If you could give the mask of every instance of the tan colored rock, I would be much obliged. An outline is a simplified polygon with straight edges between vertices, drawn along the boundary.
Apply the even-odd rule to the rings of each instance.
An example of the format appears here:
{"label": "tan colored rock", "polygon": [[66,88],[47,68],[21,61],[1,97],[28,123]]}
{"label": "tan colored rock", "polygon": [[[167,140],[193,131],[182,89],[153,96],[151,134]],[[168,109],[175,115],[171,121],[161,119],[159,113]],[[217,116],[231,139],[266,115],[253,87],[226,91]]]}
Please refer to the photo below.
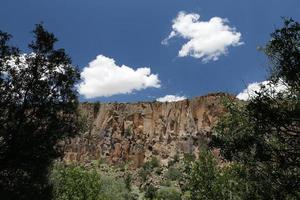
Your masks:
{"label": "tan colored rock", "polygon": [[211,132],[211,128],[215,125],[218,119],[225,111],[220,100],[225,96],[233,98],[232,96],[222,93],[218,93],[177,102],[167,102],[163,103],[159,102],[127,103],[103,103],[99,104],[85,103],[80,105],[81,112],[86,116],[90,129],[88,133],[73,139],[69,139],[65,141],[65,160],[68,162],[87,162],[92,159],[106,158],[110,163],[119,163],[125,161],[131,160],[134,167],[140,167],[144,161],[155,155],[165,163],[178,152],[187,153],[193,153],[197,154],[199,146],[206,145],[209,140]]}

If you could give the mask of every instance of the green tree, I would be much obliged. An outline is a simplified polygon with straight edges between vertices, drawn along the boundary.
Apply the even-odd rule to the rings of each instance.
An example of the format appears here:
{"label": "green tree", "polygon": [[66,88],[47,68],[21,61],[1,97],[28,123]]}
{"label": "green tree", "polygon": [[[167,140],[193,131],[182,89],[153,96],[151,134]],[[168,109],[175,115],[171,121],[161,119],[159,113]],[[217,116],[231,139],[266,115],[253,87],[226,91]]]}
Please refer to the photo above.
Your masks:
{"label": "green tree", "polygon": [[214,196],[216,191],[213,191],[214,182],[217,177],[218,172],[217,171],[217,163],[216,159],[214,159],[213,155],[207,151],[201,151],[200,155],[199,156],[199,160],[194,163],[193,164],[191,172],[189,175],[188,187],[191,192],[192,199],[196,200],[201,199],[214,199]]}
{"label": "green tree", "polygon": [[193,162],[192,165],[191,173],[189,173],[185,188],[188,191],[184,191],[190,193],[189,198],[192,200],[213,200],[218,199],[229,200],[252,199],[256,199],[255,192],[255,188],[251,185],[254,185],[247,180],[248,175],[242,166],[232,163],[224,166],[220,165],[217,160],[212,153],[208,150],[203,150],[200,152],[199,159]]}
{"label": "green tree", "polygon": [[57,200],[122,200],[133,199],[133,195],[129,193],[129,191],[126,187],[124,181],[113,178],[114,177],[103,176],[94,170],[89,170],[83,167],[79,166],[70,166],[56,165],[53,170],[51,176],[51,180],[53,184],[54,188],[54,199]]}
{"label": "green tree", "polygon": [[60,156],[59,148],[57,147],[58,141],[67,136],[71,136],[77,133],[78,129],[77,110],[77,94],[74,86],[80,77],[78,70],[72,65],[70,57],[65,53],[64,49],[57,49],[53,47],[57,40],[53,34],[46,31],[42,25],[38,24],[33,31],[34,39],[29,45],[30,54],[22,54],[18,48],[9,45],[10,35],[0,31],[0,141],[0,196],[7,199],[51,199],[51,187],[48,181],[49,167],[52,161]]}
{"label": "green tree", "polygon": [[[229,113],[221,121],[218,125],[215,132],[212,145],[221,148],[221,153],[227,160],[236,162],[241,164],[246,168],[249,173],[248,180],[252,181],[256,186],[261,199],[300,199],[300,183],[299,179],[300,175],[300,100],[300,24],[290,19],[285,19],[284,26],[271,34],[271,39],[263,50],[271,61],[269,84],[268,86],[262,86],[260,91],[244,105],[236,103],[230,103],[228,107]],[[274,87],[279,84],[286,86],[287,90],[278,92]]]}
{"label": "green tree", "polygon": [[70,200],[74,199],[79,200],[93,200],[100,199],[100,191],[102,184],[100,175],[95,171],[88,171],[81,167],[75,167],[71,166],[69,167],[65,167],[58,165],[53,171],[51,178],[53,185],[54,199],[59,200]]}

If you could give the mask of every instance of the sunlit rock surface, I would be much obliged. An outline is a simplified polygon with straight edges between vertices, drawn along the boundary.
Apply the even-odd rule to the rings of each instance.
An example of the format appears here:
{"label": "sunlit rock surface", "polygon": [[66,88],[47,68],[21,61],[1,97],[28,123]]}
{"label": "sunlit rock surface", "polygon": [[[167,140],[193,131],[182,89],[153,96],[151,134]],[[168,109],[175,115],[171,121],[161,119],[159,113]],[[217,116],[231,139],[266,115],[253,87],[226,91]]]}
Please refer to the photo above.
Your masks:
{"label": "sunlit rock surface", "polygon": [[150,102],[128,103],[82,103],[79,108],[85,117],[86,115],[86,124],[89,128],[89,131],[75,138],[66,140],[64,148],[65,154],[64,160],[68,163],[77,162],[88,162],[95,160],[103,159],[112,164],[116,164],[131,161],[133,169],[139,167],[153,156],[159,158],[162,165],[167,165],[170,160],[178,153],[191,153],[197,155],[198,147],[207,144],[210,138],[212,128],[216,123],[218,119],[225,111],[221,101],[225,97],[235,98],[225,93],[215,93],[208,95],[176,102]]}

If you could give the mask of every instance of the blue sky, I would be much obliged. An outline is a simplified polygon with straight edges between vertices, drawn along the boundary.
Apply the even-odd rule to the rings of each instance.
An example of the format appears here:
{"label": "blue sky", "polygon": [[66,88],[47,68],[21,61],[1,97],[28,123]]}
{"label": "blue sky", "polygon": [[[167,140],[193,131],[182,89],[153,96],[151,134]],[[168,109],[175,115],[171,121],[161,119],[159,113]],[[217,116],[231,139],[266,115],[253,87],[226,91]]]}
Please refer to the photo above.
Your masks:
{"label": "blue sky", "polygon": [[[263,46],[268,40],[272,31],[277,27],[281,27],[282,21],[281,16],[291,17],[298,21],[300,20],[300,0],[294,0],[149,0],[29,0],[0,0],[0,29],[10,33],[14,36],[12,43],[26,51],[27,43],[33,39],[30,32],[36,23],[43,22],[47,29],[55,34],[59,40],[58,46],[65,48],[68,54],[72,57],[73,63],[81,68],[86,67],[99,55],[113,59],[117,67],[125,65],[135,70],[142,67],[151,68],[151,74],[157,75],[160,82],[160,87],[141,87],[137,90],[133,90],[128,94],[115,94],[111,96],[87,99],[83,96],[80,97],[82,101],[118,101],[122,102],[143,101],[150,101],[166,95],[176,95],[190,97],[198,96],[220,91],[238,94],[251,83],[264,81],[267,75],[266,71],[267,61],[264,55],[256,50],[258,46]],[[245,44],[237,46],[229,46],[227,55],[220,55],[216,61],[211,60],[206,63],[201,59],[190,56],[178,57],[178,52],[188,40],[181,37],[176,37],[169,40],[168,45],[160,44],[172,31],[172,20],[176,18],[181,10],[189,14],[193,13],[200,15],[200,21],[209,21],[212,17],[226,18],[230,21],[226,24],[231,28],[236,27],[236,32],[241,33],[240,41]]]}

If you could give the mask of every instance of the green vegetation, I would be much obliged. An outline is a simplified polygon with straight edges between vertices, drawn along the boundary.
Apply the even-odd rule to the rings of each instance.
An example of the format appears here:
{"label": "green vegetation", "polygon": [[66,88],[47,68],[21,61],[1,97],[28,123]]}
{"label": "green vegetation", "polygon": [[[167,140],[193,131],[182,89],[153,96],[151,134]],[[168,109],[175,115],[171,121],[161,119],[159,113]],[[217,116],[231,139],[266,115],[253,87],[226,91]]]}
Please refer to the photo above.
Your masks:
{"label": "green vegetation", "polygon": [[15,47],[10,45],[9,42],[11,35],[0,31],[0,133],[0,194],[1,198],[10,199],[26,200],[31,199],[51,199],[51,186],[48,181],[49,167],[52,161],[60,157],[61,153],[56,147],[59,141],[68,136],[73,136],[79,132],[79,123],[77,109],[78,105],[77,96],[75,85],[79,79],[79,71],[72,65],[70,57],[65,53],[64,49],[56,49],[55,45],[57,41],[56,37],[45,29],[42,24],[38,24],[33,31],[34,39],[28,46],[30,54],[25,54]]}
{"label": "green vegetation", "polygon": [[188,191],[190,194],[190,199],[195,200],[208,199],[246,199],[250,197],[255,200],[255,191],[250,187],[252,187],[246,179],[246,174],[242,167],[236,164],[229,164],[225,166],[220,165],[216,159],[210,151],[206,150],[202,150],[197,161],[194,162],[190,173],[186,182]]}
{"label": "green vegetation", "polygon": [[[270,70],[269,87],[262,87],[260,92],[245,105],[239,105],[230,101],[227,105],[229,111],[228,115],[223,118],[216,129],[215,135],[213,139],[213,145],[220,148],[222,156],[228,160],[238,164],[243,167],[248,174],[245,180],[253,183],[258,195],[257,199],[299,199],[300,195],[299,185],[300,169],[300,153],[299,149],[300,141],[300,50],[300,24],[290,19],[286,19],[283,28],[277,30],[272,34],[272,38],[264,50],[264,51],[270,59],[272,65]],[[287,87],[287,91],[275,91],[274,84],[283,84]]]}
{"label": "green vegetation", "polygon": [[[228,99],[224,101],[228,112],[219,122],[215,129],[210,146],[219,148],[221,155],[225,162],[219,163],[221,159],[216,159],[210,151],[202,149],[198,160],[194,161],[187,155],[184,160],[185,164],[181,187],[183,191],[182,198],[191,200],[210,199],[283,199],[288,200],[300,198],[299,182],[300,172],[300,153],[299,149],[300,141],[300,30],[300,24],[288,18],[284,23],[284,27],[275,31],[272,36],[264,51],[270,59],[271,63],[269,83],[268,87],[262,86],[258,94],[247,102],[243,103]],[[278,92],[275,88],[275,84],[284,84],[288,90]]]}
{"label": "green vegetation", "polygon": [[145,191],[145,198],[148,199],[155,199],[157,191],[157,188],[155,187],[151,184],[151,185],[146,186]]}
{"label": "green vegetation", "polygon": [[181,178],[182,174],[182,172],[178,169],[174,167],[170,167],[166,173],[166,178],[172,180],[172,181],[179,180]]}
{"label": "green vegetation", "polygon": [[139,171],[139,175],[142,180],[142,181],[146,181],[148,176],[153,172],[156,167],[156,171],[159,175],[161,172],[160,163],[158,159],[156,157],[152,157],[150,161],[145,162],[141,169]]}
{"label": "green vegetation", "polygon": [[160,167],[160,161],[156,158],[158,157],[152,157],[150,161],[149,161],[144,164],[144,168],[153,169],[159,167]]}
{"label": "green vegetation", "polygon": [[54,192],[54,199],[59,200],[125,200],[134,195],[130,195],[125,183],[123,180],[116,179],[112,177],[103,176],[94,170],[89,170],[83,167],[79,166],[69,166],[67,167],[60,165],[55,166],[51,176],[51,180],[53,184]]}
{"label": "green vegetation", "polygon": [[156,199],[159,200],[181,200],[181,195],[180,191],[176,188],[172,187],[163,187],[157,191]]}

